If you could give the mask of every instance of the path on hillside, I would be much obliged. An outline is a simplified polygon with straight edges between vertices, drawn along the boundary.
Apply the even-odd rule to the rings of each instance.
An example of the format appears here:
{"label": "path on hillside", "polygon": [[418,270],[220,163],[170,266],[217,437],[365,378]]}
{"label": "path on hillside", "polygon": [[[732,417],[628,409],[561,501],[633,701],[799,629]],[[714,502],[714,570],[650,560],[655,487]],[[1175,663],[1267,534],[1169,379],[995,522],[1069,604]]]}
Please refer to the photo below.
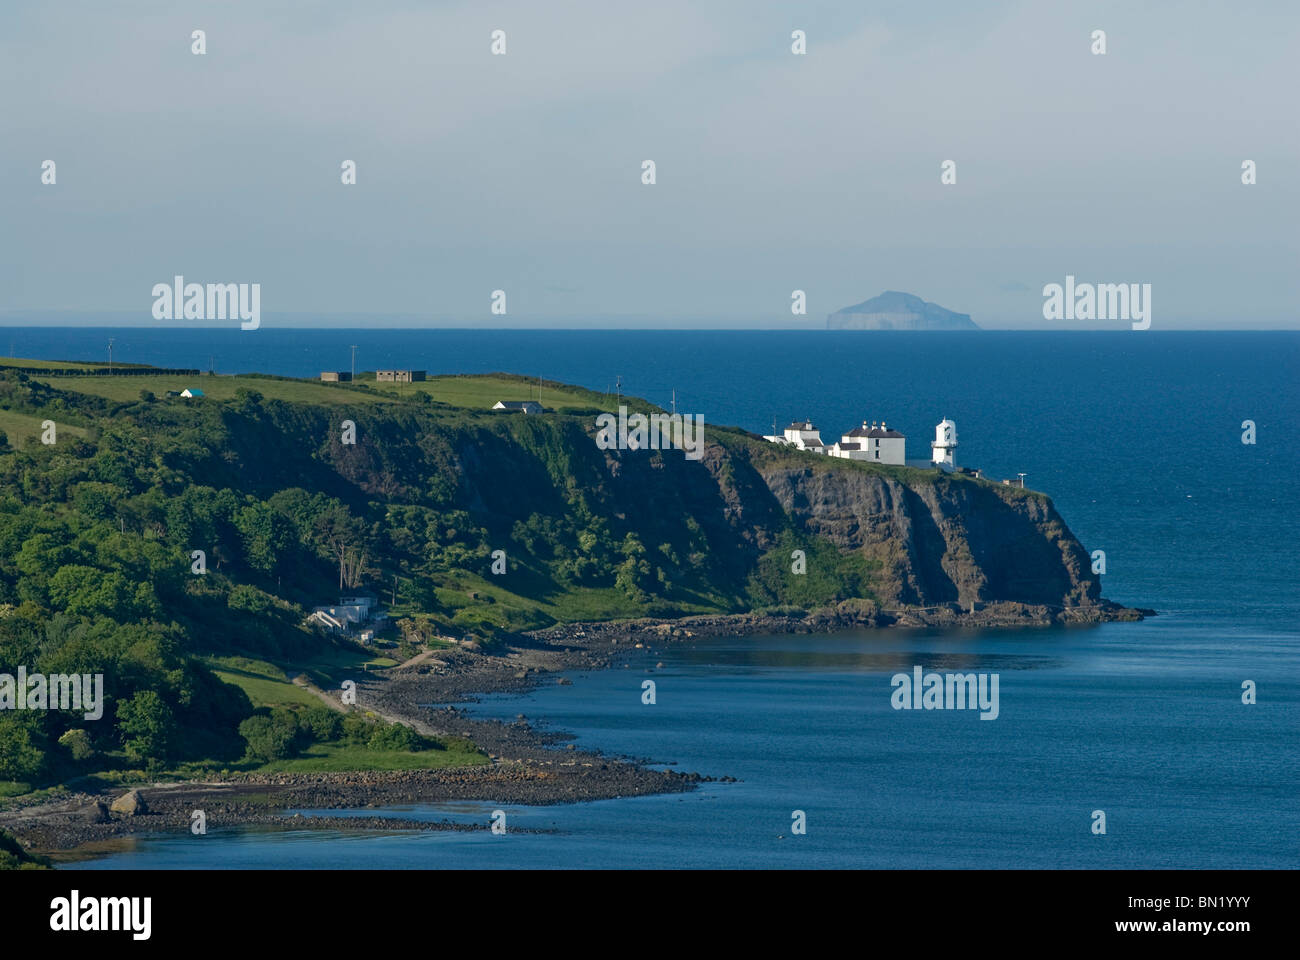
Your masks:
{"label": "path on hillside", "polygon": [[305,674],[299,674],[291,679],[293,683],[317,697],[326,705],[332,709],[345,714],[357,710],[377,716],[389,723],[399,723],[411,727],[417,732],[425,736],[435,737],[443,735],[427,724],[414,718],[398,715],[383,711],[377,708],[343,704],[335,695],[320,688],[310,681]]}

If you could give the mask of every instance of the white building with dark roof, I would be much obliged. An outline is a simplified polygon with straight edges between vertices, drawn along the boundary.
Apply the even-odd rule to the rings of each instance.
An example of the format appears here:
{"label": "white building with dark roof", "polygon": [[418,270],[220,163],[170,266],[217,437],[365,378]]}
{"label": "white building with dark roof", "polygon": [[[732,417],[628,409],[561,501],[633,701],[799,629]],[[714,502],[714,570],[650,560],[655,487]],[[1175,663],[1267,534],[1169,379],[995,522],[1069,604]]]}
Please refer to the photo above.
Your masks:
{"label": "white building with dark roof", "polygon": [[768,441],[792,446],[798,449],[819,453],[826,453],[827,448],[820,436],[819,430],[809,419],[801,422],[792,422],[781,435],[770,435],[765,437]]}
{"label": "white building with dark roof", "polygon": [[827,454],[841,458],[896,465],[905,465],[905,435],[896,430],[889,429],[883,421],[878,425],[864,421],[860,426],[844,434],[839,442],[828,448]]}

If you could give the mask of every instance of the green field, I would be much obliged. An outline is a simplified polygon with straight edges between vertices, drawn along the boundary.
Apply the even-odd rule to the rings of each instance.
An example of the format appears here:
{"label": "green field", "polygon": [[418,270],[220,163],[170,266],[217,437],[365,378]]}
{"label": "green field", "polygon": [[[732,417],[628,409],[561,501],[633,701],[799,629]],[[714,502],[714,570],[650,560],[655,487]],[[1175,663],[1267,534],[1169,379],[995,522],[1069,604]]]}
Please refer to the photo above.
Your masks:
{"label": "green field", "polygon": [[[319,706],[321,700],[306,689],[293,683],[285,669],[267,661],[236,656],[205,657],[205,662],[220,679],[243,689],[255,707],[289,705]],[[332,649],[328,653],[310,661],[290,668],[293,675],[305,672],[318,687],[333,687],[349,673],[361,673],[369,669],[380,669],[396,665],[397,661],[387,657],[373,657]]]}
{"label": "green field", "polygon": [[58,389],[95,395],[119,402],[137,401],[142,390],[151,391],[160,402],[183,403],[202,403],[202,398],[165,398],[166,391],[182,391],[188,388],[200,388],[208,399],[232,400],[239,389],[247,389],[258,392],[269,399],[327,404],[388,403],[393,399],[376,391],[364,391],[322,384],[312,381],[242,376],[203,375],[195,377],[171,376],[75,376],[63,377],[53,375],[36,378]]}
{"label": "green field", "polygon": [[[428,392],[436,401],[460,408],[487,410],[498,400],[536,400],[539,391],[535,381],[505,376],[446,376],[415,383],[384,383],[358,378],[369,390],[346,384],[323,384],[318,381],[233,375],[167,376],[60,376],[56,373],[36,378],[56,388],[104,397],[117,402],[136,401],[144,389],[152,392],[159,401],[178,403],[202,402],[202,399],[166,398],[165,393],[198,387],[211,400],[232,400],[239,389],[250,389],[269,399],[326,404],[388,403]],[[552,410],[599,407],[614,409],[613,398],[580,388],[559,386],[544,382],[540,391],[542,404]]]}
{"label": "green field", "polygon": [[[19,446],[26,437],[39,437],[41,431],[41,424],[45,417],[4,410],[0,410],[0,431],[4,432],[12,445]],[[83,438],[87,434],[83,428],[57,421],[57,434],[69,434]]]}
{"label": "green field", "polygon": [[372,750],[363,745],[329,744],[314,744],[297,757],[268,763],[255,769],[259,774],[323,772],[346,772],[366,770],[401,770],[430,769],[485,764],[490,762],[489,758],[480,752],[468,741],[458,738],[450,738],[446,741],[447,749],[429,749],[413,752]]}
{"label": "green field", "polygon": [[291,682],[283,670],[267,662],[239,657],[214,657],[206,659],[207,664],[220,679],[243,689],[255,707],[297,704],[316,707],[322,703],[315,695]]}
{"label": "green field", "polygon": [[[413,383],[383,383],[367,380],[373,390],[408,397],[421,392],[428,392],[437,401],[461,408],[488,410],[499,400],[538,400],[539,390],[537,381],[509,375],[448,375],[431,377],[428,381]],[[547,409],[562,410],[572,408],[615,407],[611,400],[602,394],[577,387],[556,384],[543,380],[540,390],[540,401]]]}
{"label": "green field", "polygon": [[[107,366],[107,361],[100,363],[63,362],[10,357],[0,357],[0,367],[6,366],[27,368],[58,369],[84,369],[102,366]],[[113,365],[119,367],[136,366],[140,365],[118,364]]]}

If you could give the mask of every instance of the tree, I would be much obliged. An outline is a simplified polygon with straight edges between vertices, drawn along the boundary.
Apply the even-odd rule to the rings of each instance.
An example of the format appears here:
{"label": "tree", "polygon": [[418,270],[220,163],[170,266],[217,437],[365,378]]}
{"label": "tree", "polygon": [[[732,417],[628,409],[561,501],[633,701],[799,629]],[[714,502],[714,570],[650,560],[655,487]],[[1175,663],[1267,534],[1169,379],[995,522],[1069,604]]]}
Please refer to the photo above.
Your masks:
{"label": "tree", "polygon": [[323,544],[339,565],[340,589],[351,589],[359,586],[368,568],[368,553],[365,543],[366,538],[363,523],[352,516],[346,506],[336,502],[318,516],[313,525],[313,531],[318,541]]}
{"label": "tree", "polygon": [[32,720],[26,717],[0,714],[0,780],[30,780],[38,776],[44,764],[43,751],[41,747],[41,737]]}
{"label": "tree", "polygon": [[80,563],[61,566],[50,579],[49,590],[51,604],[73,616],[90,616],[102,613],[122,623],[131,619],[137,608],[137,587],[145,584],[134,585],[118,572],[106,572]]}
{"label": "tree", "polygon": [[298,721],[292,712],[278,708],[271,711],[269,715],[256,715],[245,720],[239,726],[239,733],[247,741],[247,754],[252,759],[264,762],[288,758],[297,753],[296,741],[299,735]]}
{"label": "tree", "polygon": [[264,574],[271,574],[295,541],[295,532],[291,521],[265,503],[257,502],[243,508],[235,517],[235,525],[241,537],[245,558],[250,567]]}
{"label": "tree", "polygon": [[117,728],[126,753],[131,759],[158,762],[166,759],[175,731],[175,722],[172,710],[154,690],[141,690],[128,699],[119,704]]}
{"label": "tree", "polygon": [[73,760],[82,761],[90,758],[95,752],[88,732],[81,728],[68,729],[57,741],[68,751]]}
{"label": "tree", "polygon": [[369,738],[367,745],[370,750],[379,751],[417,751],[423,744],[422,738],[411,728],[399,723],[387,724],[380,722],[375,727]]}
{"label": "tree", "polygon": [[342,716],[336,711],[324,706],[308,708],[300,719],[300,726],[303,731],[309,734],[315,742],[330,742],[338,739],[342,731]]}

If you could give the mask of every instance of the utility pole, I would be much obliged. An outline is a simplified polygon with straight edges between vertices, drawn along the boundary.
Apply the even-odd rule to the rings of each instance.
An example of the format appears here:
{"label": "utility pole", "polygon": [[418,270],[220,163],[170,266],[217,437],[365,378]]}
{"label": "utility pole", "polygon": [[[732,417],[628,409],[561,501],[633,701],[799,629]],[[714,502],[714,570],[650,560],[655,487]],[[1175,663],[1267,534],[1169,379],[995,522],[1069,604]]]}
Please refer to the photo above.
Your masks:
{"label": "utility pole", "polygon": [[621,375],[616,375],[616,391],[617,403],[621,406]]}
{"label": "utility pole", "polygon": [[395,573],[394,578],[394,582],[392,594],[392,601],[390,606],[395,606],[396,604],[397,591],[398,581],[398,577]]}
{"label": "utility pole", "polygon": [[671,411],[674,416],[676,411],[675,409],[676,405],[675,394],[675,387],[672,392]]}
{"label": "utility pole", "polygon": [[354,383],[355,381],[355,351],[357,347],[356,345],[350,345],[351,353],[351,378]]}
{"label": "utility pole", "polygon": [[110,338],[108,344],[108,366],[111,373],[112,367],[112,348],[116,338]]}

